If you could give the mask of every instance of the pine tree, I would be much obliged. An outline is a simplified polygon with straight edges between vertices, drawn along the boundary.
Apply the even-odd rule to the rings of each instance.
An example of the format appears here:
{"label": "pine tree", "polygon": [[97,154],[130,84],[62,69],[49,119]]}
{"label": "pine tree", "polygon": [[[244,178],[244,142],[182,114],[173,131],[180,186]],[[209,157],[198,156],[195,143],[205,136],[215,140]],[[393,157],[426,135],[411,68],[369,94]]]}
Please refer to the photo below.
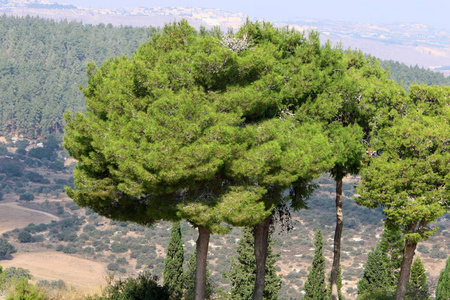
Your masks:
{"label": "pine tree", "polygon": [[[196,260],[197,254],[195,249],[194,252],[191,254],[187,263],[187,272],[184,272],[184,283],[185,295],[184,300],[191,300],[195,299],[195,284],[196,264]],[[213,287],[212,283],[210,279],[210,272],[208,266],[206,272],[206,282],[205,299],[210,299],[213,293]]]}
{"label": "pine tree", "polygon": [[364,267],[364,272],[363,276],[359,281],[357,285],[358,293],[358,299],[370,299],[371,297],[376,298],[372,295],[387,294],[392,294],[393,291],[390,285],[392,278],[392,273],[389,267],[389,260],[385,254],[381,250],[379,246],[375,247],[368,255],[367,261]]}
{"label": "pine tree", "polygon": [[180,222],[174,222],[172,226],[171,234],[169,244],[167,248],[167,252],[165,262],[163,280],[165,286],[169,292],[171,300],[177,300],[182,298],[183,292],[183,272],[184,252],[181,237]]}
{"label": "pine tree", "polygon": [[423,263],[421,261],[420,257],[417,257],[414,261],[411,268],[411,273],[406,296],[406,300],[430,300],[429,291],[429,287],[427,283],[427,277]]}
{"label": "pine tree", "polygon": [[447,260],[445,268],[441,271],[439,279],[436,290],[436,300],[445,300],[450,299],[450,256]]}
{"label": "pine tree", "polygon": [[322,300],[327,293],[325,278],[325,258],[323,254],[323,235],[321,230],[317,229],[314,240],[315,252],[312,263],[312,266],[310,270],[304,288],[305,294],[304,299]]}
{"label": "pine tree", "polygon": [[428,87],[415,85],[409,89],[409,98],[405,104],[404,109],[398,116],[393,118],[392,125],[383,128],[377,133],[372,145],[381,151],[381,155],[373,158],[361,174],[361,183],[358,187],[357,192],[360,196],[355,200],[360,204],[371,208],[382,207],[385,215],[387,224],[400,227],[405,239],[405,243],[398,281],[395,299],[401,300],[405,299],[415,251],[419,242],[428,239],[436,230],[429,225],[449,210],[450,194],[445,192],[450,188],[450,176],[448,176],[448,162],[450,158],[449,130],[450,118],[448,111],[450,87]]}
{"label": "pine tree", "polygon": [[[244,300],[251,299],[253,294],[256,268],[255,263],[253,231],[252,228],[244,227],[242,230],[243,236],[239,242],[237,259],[231,259],[231,271],[223,275],[224,277],[230,280],[232,285],[231,294],[231,299],[236,300]],[[280,254],[274,254],[272,250],[273,241],[270,241],[270,235],[269,237],[269,242],[268,253],[266,263],[266,274],[263,300],[276,300],[278,292],[281,287],[281,277],[276,274],[275,263]]]}

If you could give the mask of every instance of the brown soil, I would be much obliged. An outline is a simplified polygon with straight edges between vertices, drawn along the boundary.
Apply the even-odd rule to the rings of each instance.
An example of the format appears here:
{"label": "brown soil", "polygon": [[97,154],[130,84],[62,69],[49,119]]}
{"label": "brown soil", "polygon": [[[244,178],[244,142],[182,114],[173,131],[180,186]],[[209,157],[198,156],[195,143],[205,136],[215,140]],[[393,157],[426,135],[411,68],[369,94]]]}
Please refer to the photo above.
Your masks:
{"label": "brown soil", "polygon": [[59,220],[59,218],[49,213],[38,211],[20,206],[14,202],[7,203],[0,203],[0,234],[18,228],[26,227],[30,223],[38,224],[45,223],[49,223],[53,220]]}

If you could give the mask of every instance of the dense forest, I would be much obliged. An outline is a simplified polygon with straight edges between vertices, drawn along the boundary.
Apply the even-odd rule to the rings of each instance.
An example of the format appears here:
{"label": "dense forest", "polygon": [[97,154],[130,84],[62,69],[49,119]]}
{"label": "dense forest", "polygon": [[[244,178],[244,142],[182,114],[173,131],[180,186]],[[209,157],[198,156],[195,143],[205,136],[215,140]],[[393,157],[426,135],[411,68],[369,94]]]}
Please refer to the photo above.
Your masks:
{"label": "dense forest", "polygon": [[[62,114],[67,110],[74,111],[83,111],[85,103],[78,86],[87,84],[86,67],[89,61],[99,65],[110,57],[129,55],[154,32],[157,28],[121,27],[101,24],[95,26],[77,22],[55,21],[31,17],[14,17],[3,15],[0,19],[0,135],[19,134],[32,138],[43,136],[56,132],[62,132],[63,126]],[[398,62],[388,61],[381,61],[381,66],[389,69],[392,79],[402,83],[405,89],[414,82],[427,84],[446,85],[450,84],[450,80],[441,74],[415,66],[411,67]]]}
{"label": "dense forest", "polygon": [[450,85],[450,78],[445,76],[441,73],[431,71],[427,69],[417,66],[408,66],[402,63],[394,61],[385,61],[381,60],[381,66],[389,71],[390,75],[390,78],[394,80],[399,83],[407,90],[410,85],[414,83],[430,85],[437,85],[441,86],[446,85]]}
{"label": "dense forest", "polygon": [[0,135],[5,135],[9,133],[19,133],[31,138],[62,130],[63,126],[62,115],[65,110],[82,111],[85,105],[82,94],[79,90],[79,86],[86,83],[86,65],[90,62],[101,63],[109,57],[131,54],[133,50],[150,36],[152,28],[115,27],[101,24],[96,26],[74,22],[48,20],[29,17],[11,17],[4,15],[0,17]]}

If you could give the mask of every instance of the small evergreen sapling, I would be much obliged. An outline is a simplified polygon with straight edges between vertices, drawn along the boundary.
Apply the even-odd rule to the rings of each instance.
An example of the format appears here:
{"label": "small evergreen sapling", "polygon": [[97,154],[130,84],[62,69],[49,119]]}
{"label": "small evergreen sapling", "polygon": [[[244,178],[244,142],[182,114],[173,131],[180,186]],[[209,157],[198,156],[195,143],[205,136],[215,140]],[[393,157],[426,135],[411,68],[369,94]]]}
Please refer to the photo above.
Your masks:
{"label": "small evergreen sapling", "polygon": [[414,261],[411,268],[411,273],[406,296],[405,300],[429,300],[430,298],[429,291],[429,287],[427,281],[427,277],[423,263],[421,261],[420,257],[417,257]]}
{"label": "small evergreen sapling", "polygon": [[321,230],[317,229],[314,239],[315,252],[312,263],[312,266],[309,272],[304,288],[305,294],[304,298],[307,299],[318,300],[322,300],[327,293],[325,278],[325,258],[323,254],[323,235]]}
{"label": "small evergreen sapling", "polygon": [[[246,227],[242,229],[243,236],[239,242],[238,250],[237,248],[238,255],[237,259],[232,258],[231,263],[231,270],[227,273],[223,276],[231,281],[231,299],[236,300],[242,300],[251,299],[253,294],[255,279],[256,268],[255,266],[254,243],[253,232],[252,228]],[[269,242],[268,253],[266,263],[266,272],[263,299],[268,300],[276,300],[278,292],[281,287],[281,277],[276,274],[275,264],[279,255],[272,252],[273,241],[269,237]]]}
{"label": "small evergreen sapling", "polygon": [[163,277],[164,285],[167,289],[170,295],[170,299],[173,300],[181,299],[183,294],[183,273],[184,251],[181,238],[180,222],[174,222],[172,226],[171,234],[169,244],[167,248],[167,252],[165,260],[164,273]]}
{"label": "small evergreen sapling", "polygon": [[383,253],[378,245],[375,249],[372,250],[368,255],[367,261],[364,267],[364,272],[363,276],[359,281],[357,285],[358,293],[358,299],[370,299],[371,295],[376,295],[383,294],[385,295],[393,293],[391,286],[392,278],[392,273],[389,267],[389,260],[387,256]]}

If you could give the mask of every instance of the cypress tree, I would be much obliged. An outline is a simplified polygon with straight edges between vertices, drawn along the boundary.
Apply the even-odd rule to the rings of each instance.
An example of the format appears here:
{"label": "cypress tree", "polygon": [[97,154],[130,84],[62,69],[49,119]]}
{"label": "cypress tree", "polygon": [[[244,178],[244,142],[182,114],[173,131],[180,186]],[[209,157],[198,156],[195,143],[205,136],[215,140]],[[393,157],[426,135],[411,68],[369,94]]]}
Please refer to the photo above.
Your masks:
{"label": "cypress tree", "polygon": [[445,268],[441,271],[439,279],[436,290],[436,300],[443,300],[450,299],[450,256],[447,260]]}
{"label": "cypress tree", "polygon": [[379,246],[375,247],[368,255],[367,261],[364,268],[364,272],[363,276],[359,281],[357,285],[358,293],[358,299],[370,299],[371,295],[387,294],[392,294],[390,283],[391,283],[392,275],[391,271],[389,267],[389,260],[385,254],[381,250]]}
{"label": "cypress tree", "polygon": [[321,230],[317,229],[314,240],[315,252],[312,263],[312,266],[310,270],[304,288],[305,294],[304,299],[322,300],[327,293],[327,290],[325,280],[325,258],[323,254],[323,235]]}
{"label": "cypress tree", "polygon": [[184,252],[181,237],[180,222],[174,222],[172,226],[171,234],[169,244],[167,248],[167,252],[165,262],[163,279],[164,281],[164,285],[169,292],[171,300],[181,299],[183,294],[183,270]]}
{"label": "cypress tree", "polygon": [[[253,232],[252,228],[244,227],[242,230],[243,236],[239,242],[237,259],[231,259],[231,268],[230,272],[224,274],[224,277],[230,280],[232,285],[231,294],[231,299],[236,300],[244,300],[251,299],[253,294],[255,280],[256,266],[256,262],[254,252],[254,245]],[[279,255],[272,252],[273,241],[269,237],[269,244],[265,270],[266,274],[264,290],[263,295],[263,299],[270,300],[276,300],[278,292],[281,287],[281,277],[276,274],[275,263]]]}
{"label": "cypress tree", "polygon": [[414,261],[411,268],[411,273],[406,296],[406,300],[430,300],[429,293],[429,287],[427,283],[427,277],[423,263],[421,261],[420,257],[417,257]]}

